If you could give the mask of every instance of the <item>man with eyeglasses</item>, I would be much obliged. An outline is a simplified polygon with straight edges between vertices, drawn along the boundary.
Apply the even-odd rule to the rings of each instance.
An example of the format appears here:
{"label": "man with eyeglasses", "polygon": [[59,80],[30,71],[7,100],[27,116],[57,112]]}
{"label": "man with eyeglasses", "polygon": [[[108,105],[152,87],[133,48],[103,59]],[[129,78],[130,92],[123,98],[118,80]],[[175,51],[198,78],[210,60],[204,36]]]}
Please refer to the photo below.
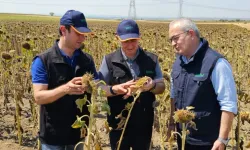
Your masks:
{"label": "man with eyeglasses", "polygon": [[[169,129],[173,129],[174,122],[172,117],[173,113],[173,110],[184,109],[188,106],[193,106],[194,108],[195,117],[194,121],[196,125],[197,130],[196,130],[188,126],[189,133],[186,140],[186,150],[225,150],[229,140],[228,138],[234,116],[237,114],[237,103],[236,88],[231,67],[229,63],[221,54],[210,48],[208,42],[204,38],[200,38],[200,33],[195,23],[188,19],[183,18],[172,21],[169,25],[169,39],[175,50],[177,57],[173,65],[171,76],[171,104],[172,108],[171,119],[169,126]],[[176,124],[176,129],[180,134],[182,129],[181,124]],[[181,146],[181,140],[178,136],[177,142],[179,149]]]}
{"label": "man with eyeglasses", "polygon": [[[36,56],[33,61],[31,69],[33,87],[34,91],[34,97],[35,101],[40,107],[40,125],[39,138],[41,142],[41,146],[42,150],[74,150],[75,144],[80,141],[80,129],[74,129],[70,126],[76,121],[76,116],[88,115],[89,113],[87,106],[83,106],[82,113],[77,108],[75,101],[79,98],[81,98],[85,96],[84,90],[81,84],[81,77],[87,72],[94,74],[95,78],[97,78],[97,74],[94,62],[91,56],[80,49],[82,43],[85,39],[86,34],[91,32],[87,25],[85,17],[83,13],[75,10],[69,10],[64,14],[60,20],[60,28],[59,26],[60,39],[55,41],[54,45],[44,52]],[[78,145],[77,150],[82,150],[82,147]],[[86,95],[90,100],[90,94]]]}

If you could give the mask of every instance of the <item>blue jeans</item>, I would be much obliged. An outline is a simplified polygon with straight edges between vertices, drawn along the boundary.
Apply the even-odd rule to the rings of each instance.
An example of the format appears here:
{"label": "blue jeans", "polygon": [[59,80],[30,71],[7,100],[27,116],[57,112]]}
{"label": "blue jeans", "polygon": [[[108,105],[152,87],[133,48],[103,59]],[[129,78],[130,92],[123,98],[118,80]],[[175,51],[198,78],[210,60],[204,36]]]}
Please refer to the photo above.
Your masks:
{"label": "blue jeans", "polygon": [[[75,145],[55,145],[41,144],[42,150],[74,150]],[[79,144],[76,149],[77,150],[83,150],[83,144]]]}

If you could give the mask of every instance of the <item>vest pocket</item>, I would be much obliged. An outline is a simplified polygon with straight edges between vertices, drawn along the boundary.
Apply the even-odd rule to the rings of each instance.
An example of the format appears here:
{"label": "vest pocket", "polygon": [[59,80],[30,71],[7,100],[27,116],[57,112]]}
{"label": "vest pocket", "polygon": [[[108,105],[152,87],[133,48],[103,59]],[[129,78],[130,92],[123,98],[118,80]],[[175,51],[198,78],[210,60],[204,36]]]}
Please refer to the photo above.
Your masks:
{"label": "vest pocket", "polygon": [[175,72],[177,71],[173,72],[172,73],[172,78],[175,79],[179,77],[180,73],[181,72]]}
{"label": "vest pocket", "polygon": [[210,129],[213,125],[212,125],[213,123],[211,119],[211,112],[203,111],[199,112],[195,112],[195,118],[194,122],[196,123],[196,128],[197,128],[196,132],[194,129],[193,132],[194,134],[199,135],[209,135],[209,132],[211,132]]}
{"label": "vest pocket", "polygon": [[209,74],[205,73],[203,74],[202,74],[191,76],[191,79],[189,79],[188,87],[188,91],[192,93],[196,93],[198,92],[200,93],[204,91],[205,89],[201,87],[204,87],[205,82],[208,80],[208,75]]}
{"label": "vest pocket", "polygon": [[118,84],[122,83],[121,78],[122,80],[125,76],[125,72],[122,70],[114,70],[113,74],[113,78],[112,81],[114,84]]}
{"label": "vest pocket", "polygon": [[180,81],[178,79],[180,75],[180,72],[173,71],[171,75],[173,84],[173,88],[172,86],[173,90],[174,98],[177,99],[178,99],[178,95],[179,97],[182,90],[180,87]]}
{"label": "vest pocket", "polygon": [[59,84],[65,84],[67,81],[65,76],[60,75],[58,76],[57,77],[57,84],[61,85]]}
{"label": "vest pocket", "polygon": [[113,77],[121,77],[125,76],[125,72],[122,70],[114,70],[113,75]]}
{"label": "vest pocket", "polygon": [[178,77],[179,79],[180,73],[181,72],[172,72],[171,76],[172,78],[173,85],[174,87],[172,88],[178,88],[179,87],[180,81],[178,80],[177,82]]}

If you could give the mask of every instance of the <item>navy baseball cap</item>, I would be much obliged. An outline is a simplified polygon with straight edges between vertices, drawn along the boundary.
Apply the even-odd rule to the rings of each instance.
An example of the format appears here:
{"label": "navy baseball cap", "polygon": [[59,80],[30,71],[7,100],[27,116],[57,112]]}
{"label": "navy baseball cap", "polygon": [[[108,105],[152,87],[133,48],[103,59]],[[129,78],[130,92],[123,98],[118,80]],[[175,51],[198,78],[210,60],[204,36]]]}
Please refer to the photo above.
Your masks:
{"label": "navy baseball cap", "polygon": [[140,39],[140,35],[139,28],[137,24],[134,20],[128,19],[121,21],[120,24],[118,26],[117,30],[117,34],[121,42],[122,41],[126,41],[132,39]]}
{"label": "navy baseball cap", "polygon": [[70,25],[77,33],[82,34],[88,33],[92,31],[88,28],[87,24],[86,19],[83,13],[79,11],[73,10],[68,10],[62,17],[60,20],[60,25]]}

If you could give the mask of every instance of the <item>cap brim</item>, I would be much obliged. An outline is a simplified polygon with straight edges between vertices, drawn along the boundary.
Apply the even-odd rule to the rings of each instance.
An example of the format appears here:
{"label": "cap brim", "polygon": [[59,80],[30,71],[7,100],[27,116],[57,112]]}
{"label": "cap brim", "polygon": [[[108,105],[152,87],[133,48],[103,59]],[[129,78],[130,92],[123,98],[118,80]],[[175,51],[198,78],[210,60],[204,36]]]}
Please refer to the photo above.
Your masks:
{"label": "cap brim", "polygon": [[134,34],[127,34],[119,36],[118,36],[120,41],[125,41],[133,39],[140,39],[140,35],[138,34],[132,33]]}
{"label": "cap brim", "polygon": [[71,26],[76,32],[80,34],[84,34],[91,33],[91,30],[89,28],[85,27],[75,27]]}

